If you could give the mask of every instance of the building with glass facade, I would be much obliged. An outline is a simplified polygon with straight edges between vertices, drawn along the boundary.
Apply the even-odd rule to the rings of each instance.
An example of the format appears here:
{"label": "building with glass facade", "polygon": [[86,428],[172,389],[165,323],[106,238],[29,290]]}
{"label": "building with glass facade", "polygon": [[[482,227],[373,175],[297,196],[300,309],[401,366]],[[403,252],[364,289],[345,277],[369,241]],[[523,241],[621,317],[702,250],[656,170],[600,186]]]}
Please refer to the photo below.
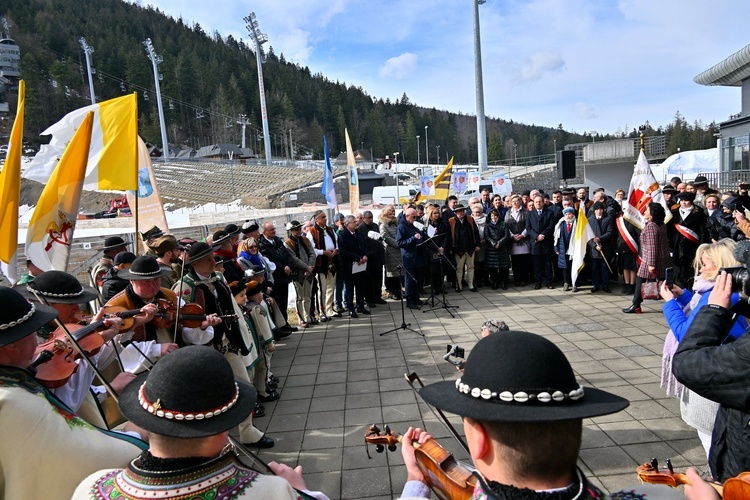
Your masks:
{"label": "building with glass facade", "polygon": [[721,172],[727,172],[750,171],[750,44],[707,70],[696,76],[693,80],[698,84],[710,86],[730,86],[741,87],[741,110],[738,114],[730,116],[729,120],[720,123]]}

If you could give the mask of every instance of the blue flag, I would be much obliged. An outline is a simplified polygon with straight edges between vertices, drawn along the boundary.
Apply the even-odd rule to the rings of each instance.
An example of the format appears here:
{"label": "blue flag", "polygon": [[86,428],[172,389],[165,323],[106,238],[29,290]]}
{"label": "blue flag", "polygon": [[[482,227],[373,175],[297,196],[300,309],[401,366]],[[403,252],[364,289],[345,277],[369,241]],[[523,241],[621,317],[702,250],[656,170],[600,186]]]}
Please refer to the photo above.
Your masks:
{"label": "blue flag", "polygon": [[325,198],[329,208],[334,209],[337,207],[337,203],[333,175],[332,167],[330,159],[326,137],[324,136],[324,144],[325,166],[324,177],[321,191]]}

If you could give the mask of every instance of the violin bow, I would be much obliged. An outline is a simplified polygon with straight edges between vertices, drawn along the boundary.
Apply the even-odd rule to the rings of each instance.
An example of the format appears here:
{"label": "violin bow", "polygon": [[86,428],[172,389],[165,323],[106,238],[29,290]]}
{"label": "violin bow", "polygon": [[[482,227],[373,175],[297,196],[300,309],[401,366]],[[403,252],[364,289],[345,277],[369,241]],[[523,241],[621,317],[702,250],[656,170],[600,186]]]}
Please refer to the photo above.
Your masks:
{"label": "violin bow", "polygon": [[[90,358],[80,346],[74,335],[70,332],[62,321],[57,316],[54,320],[57,325],[62,328],[66,335],[72,343],[73,346],[84,360],[88,362],[94,372],[103,384],[115,401],[118,401],[118,397],[116,392],[111,385],[105,378],[101,372]],[[29,288],[40,303],[49,306],[49,303],[45,298],[29,287]]]}
{"label": "violin bow", "polygon": [[[438,415],[451,434],[458,442],[467,454],[471,456],[469,449],[467,445],[445,415],[440,409],[428,404],[427,406],[432,410],[434,414]],[[411,387],[421,400],[422,398],[414,384],[415,381],[419,383],[420,387],[426,387],[416,372],[412,372],[411,374],[405,374],[404,376]]]}
{"label": "violin bow", "polygon": [[180,285],[178,290],[177,299],[177,309],[175,319],[173,338],[173,343],[177,343],[177,337],[179,329],[179,325],[180,311],[183,301],[182,296],[182,288],[184,284],[183,280],[185,272],[185,260],[187,257],[187,250],[184,250],[182,256],[181,263],[180,278],[178,282]]}
{"label": "violin bow", "polygon": [[[264,471],[261,473],[272,475],[276,475],[274,471],[270,468],[268,464],[236,439],[229,435],[228,440],[232,447],[251,460],[255,466],[259,466]],[[301,498],[315,500],[315,497],[295,488],[295,490]]]}

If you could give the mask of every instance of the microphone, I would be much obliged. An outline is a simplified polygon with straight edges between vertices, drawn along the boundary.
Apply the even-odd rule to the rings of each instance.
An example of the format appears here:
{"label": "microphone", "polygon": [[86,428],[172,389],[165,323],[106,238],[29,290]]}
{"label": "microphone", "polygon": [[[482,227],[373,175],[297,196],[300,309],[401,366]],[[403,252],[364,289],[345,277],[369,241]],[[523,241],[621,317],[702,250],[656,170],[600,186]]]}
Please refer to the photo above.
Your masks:
{"label": "microphone", "polygon": [[425,228],[424,224],[421,223],[417,221],[414,221],[413,224],[419,231],[423,231]]}
{"label": "microphone", "polygon": [[733,255],[735,259],[745,265],[749,264],[748,263],[748,258],[750,258],[750,240],[743,240],[738,242],[734,251]]}
{"label": "microphone", "polygon": [[372,231],[368,231],[367,236],[369,238],[380,242],[384,241],[384,237],[378,232]]}

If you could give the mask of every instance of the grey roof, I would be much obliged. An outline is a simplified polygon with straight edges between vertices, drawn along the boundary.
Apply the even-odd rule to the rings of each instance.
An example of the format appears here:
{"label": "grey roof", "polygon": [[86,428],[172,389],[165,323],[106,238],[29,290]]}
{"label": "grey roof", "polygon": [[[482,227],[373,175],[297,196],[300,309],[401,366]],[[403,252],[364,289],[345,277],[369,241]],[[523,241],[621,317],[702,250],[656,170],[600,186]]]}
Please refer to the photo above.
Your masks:
{"label": "grey roof", "polygon": [[701,73],[694,78],[694,82],[702,85],[713,86],[741,86],[742,81],[750,78],[750,44],[743,48],[709,69]]}

